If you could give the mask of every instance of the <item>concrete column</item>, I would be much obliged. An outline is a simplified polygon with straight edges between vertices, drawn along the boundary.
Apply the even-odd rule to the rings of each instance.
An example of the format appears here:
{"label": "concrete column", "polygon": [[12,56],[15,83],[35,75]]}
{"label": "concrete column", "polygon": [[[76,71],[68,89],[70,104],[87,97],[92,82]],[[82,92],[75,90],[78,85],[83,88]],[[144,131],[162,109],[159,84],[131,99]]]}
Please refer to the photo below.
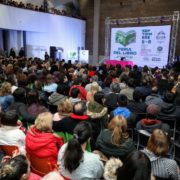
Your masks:
{"label": "concrete column", "polygon": [[100,16],[100,8],[101,0],[94,0],[94,20],[93,35],[93,60],[91,64],[96,65],[98,61],[98,60],[99,52],[98,54],[99,48],[99,32]]}

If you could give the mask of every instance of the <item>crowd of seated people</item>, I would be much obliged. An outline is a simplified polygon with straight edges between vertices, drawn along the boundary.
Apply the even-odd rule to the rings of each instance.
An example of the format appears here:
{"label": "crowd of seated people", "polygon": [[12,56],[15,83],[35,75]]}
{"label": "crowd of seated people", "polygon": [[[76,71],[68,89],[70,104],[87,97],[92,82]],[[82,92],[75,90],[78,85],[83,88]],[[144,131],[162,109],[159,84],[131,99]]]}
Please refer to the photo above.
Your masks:
{"label": "crowd of seated people", "polygon": [[[98,179],[104,177],[105,180],[116,179],[126,179],[131,180],[136,179],[151,180],[161,178],[180,180],[179,168],[176,162],[172,157],[167,155],[171,154],[170,147],[172,134],[170,125],[163,122],[160,116],[168,117],[172,116],[176,118],[176,131],[180,131],[179,127],[180,123],[180,78],[178,66],[161,69],[145,67],[141,68],[137,66],[122,68],[119,66],[113,66],[101,65],[98,70],[88,64],[73,64],[69,61],[67,64],[64,60],[56,61],[49,59],[43,61],[37,58],[15,57],[0,57],[0,103],[1,107],[0,146],[15,146],[20,150],[16,153],[12,152],[12,158],[7,161],[3,147],[0,153],[3,157],[0,172],[0,179],[30,179],[30,174],[29,165],[32,172],[46,179],[56,175],[65,180]],[[137,139],[133,137],[129,130],[131,130],[135,133],[139,130],[147,130],[150,136],[143,150],[136,150]],[[49,167],[49,171],[40,173],[36,166],[35,160],[39,161],[41,158],[47,161],[40,165]],[[20,173],[17,166],[21,166],[25,163],[24,168]],[[166,87],[162,86],[161,78],[166,82]],[[47,174],[52,171],[56,171],[49,174]]]}
{"label": "crowd of seated people", "polygon": [[50,13],[58,15],[68,16],[80,19],[81,19],[83,18],[79,15],[75,14],[70,14],[65,11],[67,10],[60,10],[53,7],[53,8],[48,9],[44,7],[44,5],[39,6],[31,3],[26,3],[26,4],[21,1],[18,3],[17,1],[13,0],[0,0],[0,3],[11,6],[21,8],[37,11],[42,12]]}

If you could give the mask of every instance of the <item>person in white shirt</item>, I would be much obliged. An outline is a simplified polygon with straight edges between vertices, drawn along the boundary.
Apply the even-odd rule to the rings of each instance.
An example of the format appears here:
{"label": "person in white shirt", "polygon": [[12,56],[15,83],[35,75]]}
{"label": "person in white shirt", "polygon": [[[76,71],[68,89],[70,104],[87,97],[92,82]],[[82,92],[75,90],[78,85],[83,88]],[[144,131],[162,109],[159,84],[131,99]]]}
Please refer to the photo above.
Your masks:
{"label": "person in white shirt", "polygon": [[3,113],[1,119],[1,124],[2,122],[0,129],[0,145],[14,145],[18,147],[19,147],[20,153],[25,154],[25,134],[21,131],[17,125],[18,117],[18,115],[15,110],[10,110],[5,113]]}

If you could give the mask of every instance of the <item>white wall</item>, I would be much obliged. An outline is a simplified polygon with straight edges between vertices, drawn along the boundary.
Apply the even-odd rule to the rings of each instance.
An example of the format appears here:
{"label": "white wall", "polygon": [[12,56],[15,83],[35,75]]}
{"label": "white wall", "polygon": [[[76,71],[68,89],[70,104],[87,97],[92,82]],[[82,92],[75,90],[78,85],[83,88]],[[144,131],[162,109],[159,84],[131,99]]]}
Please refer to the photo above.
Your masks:
{"label": "white wall", "polygon": [[[64,49],[63,58],[67,59],[67,52],[70,50],[77,50],[78,47],[85,47],[85,25],[86,25],[85,21],[73,18],[62,16],[55,15],[27,10],[8,6],[4,5],[0,5],[0,28],[15,30],[22,30],[26,31],[27,47],[28,47],[27,52],[28,57],[34,56],[32,57],[38,56],[42,58],[44,57],[44,52],[47,50],[49,53],[49,47],[52,46],[62,47]],[[12,46],[16,45],[16,48],[20,48],[13,42]],[[15,38],[16,40],[16,35]]]}
{"label": "white wall", "polygon": [[3,43],[2,30],[0,28],[0,49],[3,49]]}

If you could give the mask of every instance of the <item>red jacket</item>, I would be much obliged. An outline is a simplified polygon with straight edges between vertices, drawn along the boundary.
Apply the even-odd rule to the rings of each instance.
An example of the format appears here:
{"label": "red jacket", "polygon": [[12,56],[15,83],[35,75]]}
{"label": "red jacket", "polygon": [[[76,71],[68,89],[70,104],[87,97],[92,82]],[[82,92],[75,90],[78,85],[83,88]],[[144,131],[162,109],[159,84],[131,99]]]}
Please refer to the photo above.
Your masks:
{"label": "red jacket", "polygon": [[52,158],[52,160],[53,164],[57,164],[57,160],[58,152],[59,148],[63,145],[63,140],[61,137],[57,137],[52,134],[54,133],[44,133],[40,132],[33,127],[31,129],[27,131],[26,138],[26,150],[29,155],[36,156],[41,158],[46,157]]}
{"label": "red jacket", "polygon": [[70,97],[71,91],[73,88],[78,88],[80,91],[80,99],[82,100],[86,100],[87,93],[85,89],[85,88],[80,85],[74,85],[70,88],[69,95]]}

